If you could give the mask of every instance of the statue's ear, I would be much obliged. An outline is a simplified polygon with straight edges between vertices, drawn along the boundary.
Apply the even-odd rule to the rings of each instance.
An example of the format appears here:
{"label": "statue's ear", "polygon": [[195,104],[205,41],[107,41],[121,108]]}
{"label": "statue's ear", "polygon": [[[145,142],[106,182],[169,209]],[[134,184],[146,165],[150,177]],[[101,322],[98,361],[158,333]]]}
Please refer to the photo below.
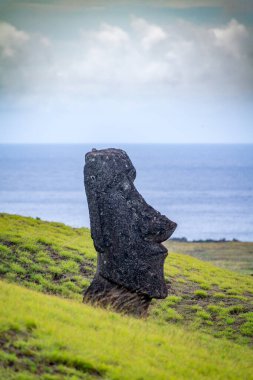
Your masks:
{"label": "statue's ear", "polygon": [[95,249],[99,252],[102,253],[104,250],[104,244],[102,230],[101,225],[99,205],[95,181],[95,176],[90,182],[90,178],[86,178],[88,177],[86,171],[84,171],[84,180],[85,188],[88,204],[90,220],[91,236],[93,240]]}
{"label": "statue's ear", "polygon": [[96,250],[101,253],[104,252],[104,242],[102,230],[101,225],[100,214],[99,209],[99,205],[97,197],[93,195],[92,198],[92,202],[89,202],[89,197],[88,193],[90,193],[86,191],[87,196],[88,200],[89,210],[90,220],[91,234],[94,244]]}

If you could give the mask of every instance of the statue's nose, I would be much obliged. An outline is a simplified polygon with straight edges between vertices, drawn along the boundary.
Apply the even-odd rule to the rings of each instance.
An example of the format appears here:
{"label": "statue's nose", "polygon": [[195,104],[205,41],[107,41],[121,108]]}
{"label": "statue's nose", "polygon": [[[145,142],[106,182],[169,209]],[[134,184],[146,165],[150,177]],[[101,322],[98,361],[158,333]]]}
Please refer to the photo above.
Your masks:
{"label": "statue's nose", "polygon": [[177,223],[176,223],[172,221],[170,221],[169,228],[171,230],[174,232],[177,227]]}

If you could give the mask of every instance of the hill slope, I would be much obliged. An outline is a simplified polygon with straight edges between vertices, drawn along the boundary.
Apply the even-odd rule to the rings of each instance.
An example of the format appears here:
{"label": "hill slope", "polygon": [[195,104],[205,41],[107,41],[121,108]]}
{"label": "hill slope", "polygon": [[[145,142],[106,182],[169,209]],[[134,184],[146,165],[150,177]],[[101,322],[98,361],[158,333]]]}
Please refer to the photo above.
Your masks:
{"label": "hill slope", "polygon": [[[174,324],[184,326],[191,331],[200,329],[216,337],[224,336],[239,343],[252,345],[253,341],[253,277],[246,275],[242,275],[216,267],[208,263],[183,254],[170,253],[165,263],[165,275],[169,290],[169,298],[152,302],[149,319],[153,320],[160,325]],[[35,290],[81,301],[83,291],[88,285],[95,272],[96,262],[96,255],[88,229],[74,229],[59,223],[51,223],[24,217],[4,214],[0,214],[0,276],[6,280],[24,285]]]}
{"label": "hill slope", "polygon": [[253,275],[253,242],[241,242],[237,241],[225,242],[219,241],[221,242],[184,242],[171,240],[165,243],[169,250],[179,253],[187,254],[205,261],[209,261],[218,266],[227,269],[242,273],[243,274]]}
{"label": "hill slope", "polygon": [[201,333],[187,331],[182,327],[171,324],[160,326],[151,321],[144,321],[124,316],[69,300],[65,300],[58,297],[46,295],[11,284],[0,282],[1,289],[0,296],[1,313],[0,318],[0,340],[1,344],[0,357],[1,364],[0,371],[0,379],[12,379],[27,380],[98,379],[143,380],[153,379],[160,380],[207,379],[212,380],[253,379],[252,362],[252,352],[249,348],[241,346],[223,339],[216,339]]}

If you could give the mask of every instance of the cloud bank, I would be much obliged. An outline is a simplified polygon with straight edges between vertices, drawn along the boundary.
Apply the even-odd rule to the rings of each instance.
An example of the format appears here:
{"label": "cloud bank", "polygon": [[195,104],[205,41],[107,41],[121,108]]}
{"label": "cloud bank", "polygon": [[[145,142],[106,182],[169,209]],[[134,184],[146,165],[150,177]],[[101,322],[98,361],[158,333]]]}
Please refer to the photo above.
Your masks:
{"label": "cloud bank", "polygon": [[239,94],[253,90],[253,35],[247,27],[235,19],[226,24],[213,27],[194,24],[183,20],[178,20],[165,26],[157,25],[142,18],[131,17],[128,29],[102,22],[97,29],[90,30],[82,29],[75,40],[71,39],[65,41],[51,40],[46,35],[33,34],[5,22],[0,22],[0,84],[2,96],[12,95],[21,98],[27,96],[61,96],[70,97],[77,96],[135,94],[155,94],[169,91],[194,92],[231,92]]}

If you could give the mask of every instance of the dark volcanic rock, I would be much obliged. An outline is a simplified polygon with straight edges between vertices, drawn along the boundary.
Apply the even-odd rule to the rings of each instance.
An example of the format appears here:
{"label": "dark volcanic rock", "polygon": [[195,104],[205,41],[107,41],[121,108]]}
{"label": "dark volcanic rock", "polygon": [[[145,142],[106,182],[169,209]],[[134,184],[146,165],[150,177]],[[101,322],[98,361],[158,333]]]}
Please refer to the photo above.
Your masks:
{"label": "dark volcanic rock", "polygon": [[[176,228],[176,224],[149,206],[138,192],[133,183],[137,173],[125,151],[117,149],[106,149],[104,150],[93,150],[86,154],[86,161],[84,171],[85,186],[89,209],[91,226],[91,233],[98,256],[97,273],[92,283],[85,293],[83,301],[96,302],[104,306],[110,304],[119,310],[141,314],[146,311],[151,298],[164,298],[168,295],[164,279],[163,270],[164,261],[167,255],[167,250],[161,243],[170,237]],[[137,304],[144,306],[138,310]]]}

